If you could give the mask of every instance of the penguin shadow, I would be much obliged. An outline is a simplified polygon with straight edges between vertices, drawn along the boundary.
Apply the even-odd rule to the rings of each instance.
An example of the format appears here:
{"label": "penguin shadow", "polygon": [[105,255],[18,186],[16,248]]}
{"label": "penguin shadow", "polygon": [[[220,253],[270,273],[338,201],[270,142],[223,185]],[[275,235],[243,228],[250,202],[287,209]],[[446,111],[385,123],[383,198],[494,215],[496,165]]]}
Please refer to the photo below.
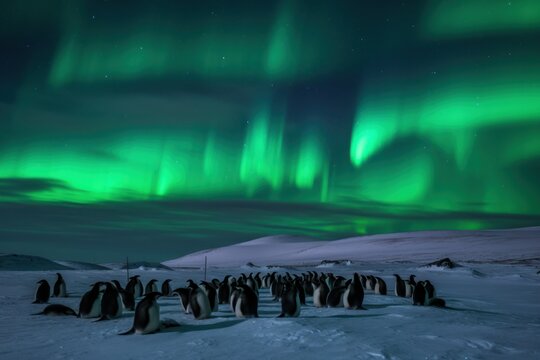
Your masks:
{"label": "penguin shadow", "polygon": [[352,313],[348,314],[339,314],[327,316],[304,316],[300,315],[299,318],[314,319],[338,318],[341,319],[352,318],[356,318],[377,317],[382,317],[386,315],[384,314],[374,314],[356,313]]}
{"label": "penguin shadow", "polygon": [[374,309],[382,309],[392,307],[401,307],[407,305],[402,303],[397,304],[393,303],[395,304],[378,304],[364,305],[364,306],[367,310]]}
{"label": "penguin shadow", "polygon": [[489,315],[502,315],[501,313],[489,311],[473,309],[461,308],[451,307],[447,306],[445,307],[441,307],[429,306],[429,308],[437,308],[443,310],[456,311],[460,312],[471,313]]}
{"label": "penguin shadow", "polygon": [[181,324],[180,326],[162,329],[159,331],[163,333],[170,332],[185,332],[202,331],[215,330],[227,328],[235,325],[245,320],[243,319],[239,319],[235,320],[229,320],[216,323],[208,324]]}

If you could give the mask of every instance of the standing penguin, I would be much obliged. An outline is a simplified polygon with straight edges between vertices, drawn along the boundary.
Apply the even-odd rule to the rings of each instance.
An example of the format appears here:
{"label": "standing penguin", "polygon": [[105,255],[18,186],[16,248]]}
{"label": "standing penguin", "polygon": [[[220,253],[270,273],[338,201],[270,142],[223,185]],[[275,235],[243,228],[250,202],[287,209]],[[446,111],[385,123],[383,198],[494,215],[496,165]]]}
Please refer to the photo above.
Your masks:
{"label": "standing penguin", "polygon": [[360,278],[358,273],[354,273],[352,281],[348,286],[343,296],[343,303],[345,308],[350,309],[362,309],[362,307],[364,296],[364,290],[362,286]]}
{"label": "standing penguin", "polygon": [[48,282],[43,279],[37,282],[37,284],[39,284],[36,289],[35,295],[35,299],[33,302],[34,304],[39,303],[39,304],[46,303],[48,302],[50,295],[50,286]]}
{"label": "standing penguin", "polygon": [[190,290],[189,299],[189,307],[194,316],[196,320],[206,319],[210,317],[212,310],[210,306],[210,302],[205,292],[191,280],[188,280]]}
{"label": "standing penguin", "polygon": [[376,277],[375,292],[376,294],[383,295],[387,295],[387,287],[385,282],[382,278],[378,277]]}
{"label": "standing penguin", "polygon": [[104,284],[106,287],[101,300],[101,317],[96,321],[107,320],[117,318],[121,316],[123,311],[123,305],[122,298],[119,292],[115,286],[112,283],[108,282]]}
{"label": "standing penguin", "polygon": [[398,274],[394,274],[392,275],[396,278],[395,285],[395,295],[399,297],[404,297],[406,296],[406,292],[405,283]]}
{"label": "standing penguin", "polygon": [[176,288],[172,293],[172,295],[176,295],[179,297],[181,306],[183,311],[186,313],[190,313],[189,301],[189,297],[191,289],[189,288]]}
{"label": "standing penguin", "polygon": [[133,311],[135,308],[135,301],[134,296],[132,293],[128,292],[122,288],[121,284],[116,280],[112,280],[112,282],[116,288],[120,295],[122,299],[124,309],[126,310]]}
{"label": "standing penguin", "polygon": [[241,318],[254,317],[258,317],[258,297],[255,291],[249,286],[243,284],[238,286],[240,293],[236,302],[235,309],[235,313],[237,317]]}
{"label": "standing penguin", "polygon": [[433,298],[435,298],[436,294],[435,293],[435,289],[434,287],[429,280],[425,280],[424,285],[426,292],[426,296],[427,300],[429,300]]}
{"label": "standing penguin", "polygon": [[92,285],[92,289],[84,294],[81,299],[79,306],[79,317],[85,318],[89,318],[98,317],[101,315],[101,286],[104,284],[101,282],[97,282]]}
{"label": "standing penguin", "polygon": [[375,290],[376,282],[376,280],[374,276],[372,275],[367,275],[366,286],[367,290]]}
{"label": "standing penguin", "polygon": [[230,287],[229,280],[231,277],[231,275],[226,275],[224,279],[220,284],[218,291],[219,304],[224,304],[229,303],[230,295]]}
{"label": "standing penguin", "polygon": [[206,294],[209,300],[211,310],[214,311],[218,311],[219,303],[219,301],[216,290],[212,284],[205,281],[202,281],[200,286]]}
{"label": "standing penguin", "polygon": [[301,308],[301,304],[300,299],[298,288],[296,284],[291,284],[290,282],[285,284],[281,301],[281,314],[277,317],[298,317],[300,313]]}
{"label": "standing penguin", "polygon": [[145,288],[145,295],[146,295],[152,292],[157,292],[157,286],[156,284],[157,280],[155,279],[151,279],[147,284]]}
{"label": "standing penguin", "polygon": [[167,279],[162,283],[161,290],[162,296],[166,297],[171,296],[171,291],[170,282],[173,280],[169,279]]}
{"label": "standing penguin", "polygon": [[137,305],[135,311],[134,322],[132,328],[124,333],[120,333],[119,335],[126,335],[135,333],[140,334],[149,334],[158,331],[160,327],[160,320],[159,305],[157,301],[161,294],[157,292],[153,292],[146,295]]}
{"label": "standing penguin", "polygon": [[415,285],[416,287],[415,275],[410,274],[409,280],[404,280],[406,292],[405,293],[405,297],[412,297],[414,291]]}
{"label": "standing penguin", "polygon": [[132,293],[135,299],[136,298],[141,297],[143,294],[143,288],[142,283],[140,279],[140,275],[135,275],[131,277],[130,277],[125,289],[126,291]]}
{"label": "standing penguin", "polygon": [[53,290],[53,297],[67,297],[66,286],[65,282],[61,274],[57,272],[57,279],[54,285]]}
{"label": "standing penguin", "polygon": [[325,307],[326,305],[327,298],[330,291],[325,281],[324,280],[317,283],[314,282],[312,285],[313,287],[313,303],[315,307]]}
{"label": "standing penguin", "polygon": [[413,292],[412,299],[413,305],[425,305],[426,303],[426,293],[423,282],[419,281],[416,285]]}

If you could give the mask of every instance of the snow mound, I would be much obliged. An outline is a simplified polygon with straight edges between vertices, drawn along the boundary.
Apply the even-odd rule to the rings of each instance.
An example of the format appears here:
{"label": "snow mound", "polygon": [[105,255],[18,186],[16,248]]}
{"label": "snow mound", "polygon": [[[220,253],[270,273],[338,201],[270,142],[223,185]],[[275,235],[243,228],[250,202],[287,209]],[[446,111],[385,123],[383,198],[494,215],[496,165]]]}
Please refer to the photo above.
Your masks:
{"label": "snow mound", "polygon": [[417,263],[425,263],[447,257],[460,262],[468,261],[493,262],[522,261],[528,259],[540,258],[540,227],[520,229],[471,231],[433,231],[387,234],[356,237],[332,241],[320,241],[284,236],[275,236],[262,238],[230,246],[206,250],[163,262],[167,266],[172,268],[189,267],[203,267],[206,255],[209,266],[222,267],[241,266],[250,262],[262,266],[270,264],[278,266],[292,265],[296,266],[321,264],[322,260],[332,260],[348,259],[353,262],[406,261]]}
{"label": "snow mound", "polygon": [[36,271],[59,270],[71,270],[72,268],[47,259],[42,257],[36,256],[25,255],[11,254],[0,254],[0,270],[21,271]]}

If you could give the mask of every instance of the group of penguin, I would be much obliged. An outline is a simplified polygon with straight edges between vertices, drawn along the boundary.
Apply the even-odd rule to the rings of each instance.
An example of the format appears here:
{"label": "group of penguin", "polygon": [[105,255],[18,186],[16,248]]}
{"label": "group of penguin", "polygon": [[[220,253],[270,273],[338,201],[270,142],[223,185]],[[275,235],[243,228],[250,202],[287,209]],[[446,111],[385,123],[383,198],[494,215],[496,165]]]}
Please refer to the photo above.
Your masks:
{"label": "group of penguin", "polygon": [[[385,281],[379,277],[354,273],[351,279],[329,273],[320,273],[309,271],[300,275],[287,273],[283,274],[272,272],[261,277],[260,273],[242,274],[237,278],[227,274],[223,280],[214,279],[210,282],[202,281],[198,284],[188,279],[186,287],[171,290],[170,279],[164,280],[159,293],[156,279],[150,280],[144,288],[139,275],[131,276],[124,289],[118,281],[104,282],[98,281],[81,297],[78,313],[66,306],[58,304],[49,305],[41,312],[34,315],[72,315],[83,318],[98,318],[97,321],[119,318],[125,310],[135,311],[134,321],[131,329],[119,335],[135,334],[146,334],[155,332],[165,325],[160,320],[158,298],[175,296],[179,298],[182,311],[198,320],[209,318],[212,312],[218,311],[219,304],[229,304],[231,311],[239,318],[258,317],[259,291],[263,288],[269,289],[274,301],[281,301],[281,312],[278,317],[298,317],[307,297],[312,297],[314,307],[343,307],[349,309],[363,309],[364,292],[368,290],[380,295],[387,295],[387,287]],[[426,305],[445,307],[445,300],[435,297],[435,289],[429,280],[416,281],[414,275],[410,275],[409,280],[403,280],[398,274],[394,274],[395,280],[394,292],[396,296],[412,298],[412,305]],[[50,295],[50,286],[46,280],[39,280],[34,303],[47,303]],[[66,283],[58,272],[52,296],[59,297],[67,297]],[[142,298],[137,304],[136,298]],[[176,322],[170,326],[178,326]]]}

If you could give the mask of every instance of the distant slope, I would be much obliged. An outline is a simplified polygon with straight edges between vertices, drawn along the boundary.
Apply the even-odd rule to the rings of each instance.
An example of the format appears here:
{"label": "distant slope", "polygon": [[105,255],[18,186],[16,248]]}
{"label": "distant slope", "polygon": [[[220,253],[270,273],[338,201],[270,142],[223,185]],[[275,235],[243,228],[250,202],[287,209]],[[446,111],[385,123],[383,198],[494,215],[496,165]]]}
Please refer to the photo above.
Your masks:
{"label": "distant slope", "polygon": [[74,261],[66,261],[57,260],[53,261],[61,265],[77,270],[110,270],[110,268],[100,265],[91,263]]}
{"label": "distant slope", "polygon": [[0,254],[0,270],[23,271],[36,271],[59,270],[71,270],[72,268],[38,256],[23,255],[11,254]]}
{"label": "distant slope", "polygon": [[540,227],[518,229],[471,231],[431,231],[374,235],[331,241],[312,241],[308,239],[283,236],[266,237],[230,246],[206,250],[163,262],[163,264],[172,268],[202,266],[207,255],[209,266],[239,266],[250,262],[256,265],[288,265],[317,264],[324,260],[383,261],[401,261],[428,262],[445,256],[457,261],[498,261],[540,258]]}

